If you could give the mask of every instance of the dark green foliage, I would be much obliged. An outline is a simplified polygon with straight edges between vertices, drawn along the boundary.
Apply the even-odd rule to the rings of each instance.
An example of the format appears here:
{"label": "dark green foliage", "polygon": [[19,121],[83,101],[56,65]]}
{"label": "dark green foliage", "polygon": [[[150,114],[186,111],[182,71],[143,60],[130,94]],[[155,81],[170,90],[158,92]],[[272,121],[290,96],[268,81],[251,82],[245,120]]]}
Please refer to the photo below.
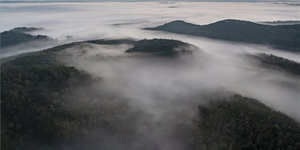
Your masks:
{"label": "dark green foliage", "polygon": [[223,150],[240,150],[271,149],[269,150],[289,149],[293,150],[300,149],[300,124],[283,114],[273,110],[256,100],[240,96],[241,95],[235,95],[226,99],[217,101],[212,101],[206,106],[199,106],[199,118],[192,142],[195,150],[209,150],[214,149]]}
{"label": "dark green foliage", "polygon": [[24,33],[11,30],[12,31],[5,31],[1,33],[1,49],[4,48],[6,48],[12,46],[29,42],[41,40],[49,40],[50,38],[46,36],[42,35],[38,35],[36,36]]}
{"label": "dark green foliage", "polygon": [[[145,39],[143,40],[141,40],[135,43],[134,47],[127,50],[126,52],[129,53],[135,52],[146,53],[152,53],[158,54],[161,56],[171,56],[176,55],[179,53],[192,53],[192,51],[186,49],[189,44],[176,40],[162,39],[153,39],[149,40]],[[176,49],[177,48],[179,49]]]}
{"label": "dark green foliage", "polygon": [[[64,93],[65,89],[70,86],[75,86],[90,78],[87,74],[79,71],[73,67],[62,66],[56,63],[52,56],[42,53],[35,53],[35,54],[18,58],[1,66],[1,117],[3,118],[2,127],[2,148],[7,149],[13,146],[21,146],[18,140],[22,140],[22,134],[29,134],[38,139],[44,138],[44,136],[49,136],[51,137],[61,131],[46,133],[49,129],[44,124],[46,120],[43,120],[42,115],[47,114],[47,121],[55,120],[57,115],[49,110],[54,108],[63,108],[63,102],[59,100],[60,95]],[[7,130],[5,127],[5,122],[9,122]],[[61,117],[66,117],[63,112]],[[12,134],[17,136],[11,136]],[[58,125],[55,125],[54,128]]]}
{"label": "dark green foliage", "polygon": [[[72,67],[68,67],[55,64],[39,64],[28,67],[29,63],[25,66],[19,65],[19,61],[6,64],[2,69],[1,74],[2,87],[1,90],[1,106],[3,122],[2,123],[2,149],[12,148],[33,149],[43,149],[44,146],[48,149],[83,149],[79,146],[86,147],[90,144],[95,144],[105,147],[105,142],[110,140],[110,138],[106,139],[107,135],[126,136],[129,138],[134,135],[135,119],[139,119],[139,113],[132,111],[124,100],[115,98],[114,96],[103,93],[98,89],[94,88],[89,85],[96,84],[101,84],[101,80],[92,78],[91,76]],[[43,146],[35,146],[41,142]],[[85,137],[92,138],[85,141]]]}
{"label": "dark green foliage", "polygon": [[149,40],[145,39],[143,40],[141,40],[135,43],[134,47],[126,51],[127,52],[137,52],[148,53],[163,52],[170,51],[174,51],[174,48],[181,46],[183,46],[187,44],[177,40],[161,39],[153,39]]}
{"label": "dark green foliage", "polygon": [[224,20],[218,22],[207,25],[203,25],[203,26],[187,23],[183,21],[174,21],[155,28],[146,28],[152,30],[159,30],[176,33],[192,35],[196,36],[200,36],[217,39],[240,42],[261,44],[268,45],[287,50],[296,52],[300,51],[300,24],[294,25],[274,26],[258,24],[246,21],[232,20]]}
{"label": "dark green foliage", "polygon": [[100,39],[102,40],[98,40],[86,41],[89,43],[98,44],[102,45],[101,44],[109,45],[122,44],[133,44],[136,42],[132,39],[110,39],[112,40],[108,39]]}
{"label": "dark green foliage", "polygon": [[93,149],[96,144],[98,148],[106,149],[110,146],[110,142],[117,143],[118,140],[128,146],[126,140],[131,140],[135,138],[135,131],[137,119],[141,120],[142,113],[134,110],[130,108],[125,100],[116,96],[117,94],[107,93],[98,86],[101,85],[101,79],[92,77],[86,73],[78,70],[73,67],[68,67],[61,64],[56,60],[55,53],[73,44],[68,44],[43,51],[20,56],[1,65],[1,149],[6,150],[11,148],[24,150],[39,149],[73,149],[83,149],[88,148]]}
{"label": "dark green foliage", "polygon": [[256,59],[260,61],[262,66],[268,67],[269,68],[273,68],[283,70],[289,73],[296,75],[300,75],[300,64],[298,62],[292,61],[288,59],[276,56],[271,54],[260,53],[257,55],[252,55],[251,57]]}

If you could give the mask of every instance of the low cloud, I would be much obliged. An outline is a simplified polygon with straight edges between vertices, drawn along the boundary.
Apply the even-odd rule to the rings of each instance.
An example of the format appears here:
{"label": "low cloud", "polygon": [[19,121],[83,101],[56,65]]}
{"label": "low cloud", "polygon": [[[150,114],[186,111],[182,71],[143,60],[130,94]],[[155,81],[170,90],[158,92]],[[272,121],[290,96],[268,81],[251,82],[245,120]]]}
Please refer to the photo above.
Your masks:
{"label": "low cloud", "polygon": [[[125,38],[129,37],[137,40],[157,38],[174,39],[193,44],[199,48],[193,55],[183,55],[182,57],[170,59],[138,55],[124,52],[133,46],[129,44],[115,45],[100,45],[88,43],[82,43],[66,49],[59,53],[59,59],[67,65],[76,67],[102,79],[102,83],[96,87],[107,92],[115,93],[119,96],[129,100],[130,107],[140,109],[153,116],[153,120],[167,120],[166,114],[176,111],[192,114],[199,104],[203,104],[214,97],[215,93],[239,93],[243,95],[259,99],[265,104],[275,109],[283,112],[295,119],[300,121],[299,110],[299,77],[290,75],[276,70],[262,68],[246,56],[258,52],[263,52],[278,55],[298,62],[299,55],[281,51],[269,47],[252,44],[244,44],[221,41],[204,38],[173,34],[162,32],[140,30],[145,27],[151,27],[175,20],[181,20],[198,24],[207,24],[216,21],[229,18],[253,21],[298,20],[298,8],[289,6],[266,3],[186,3],[180,2],[175,4],[147,3],[91,3],[9,4],[2,4],[2,13],[1,30],[6,30],[20,26],[42,27],[46,29],[35,34],[43,34],[59,40],[61,43],[108,38]],[[154,124],[149,125],[156,130],[145,131],[159,147],[159,149],[170,150],[176,146],[182,149],[182,144],[172,145],[176,139],[168,139],[166,134],[174,133],[176,128],[170,125],[177,119],[172,118],[170,122],[157,128]],[[161,131],[169,129],[171,127],[169,132],[162,133]],[[66,36],[72,36],[71,40],[66,40]],[[171,6],[179,6],[175,8],[167,8]]]}

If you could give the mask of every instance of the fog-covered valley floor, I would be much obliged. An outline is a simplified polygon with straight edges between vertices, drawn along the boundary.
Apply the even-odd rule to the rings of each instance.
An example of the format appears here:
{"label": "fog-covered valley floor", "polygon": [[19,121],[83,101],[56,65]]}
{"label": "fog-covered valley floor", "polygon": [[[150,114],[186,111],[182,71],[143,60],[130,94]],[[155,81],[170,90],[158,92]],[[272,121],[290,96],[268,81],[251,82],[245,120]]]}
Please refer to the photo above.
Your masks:
{"label": "fog-covered valley floor", "polygon": [[[114,96],[129,100],[130,107],[152,115],[153,120],[166,121],[163,125],[152,124],[146,129],[141,126],[137,130],[151,136],[151,144],[155,143],[157,149],[166,150],[185,149],[184,140],[167,138],[174,133],[175,126],[179,121],[173,118],[166,117],[167,114],[177,111],[182,112],[173,116],[185,115],[187,121],[191,121],[199,104],[205,104],[210,100],[234,93],[257,99],[266,105],[278,111],[283,112],[295,120],[300,121],[300,82],[299,77],[276,69],[262,67],[247,56],[259,52],[280,56],[300,63],[299,53],[288,52],[262,45],[237,43],[192,36],[156,31],[142,30],[147,27],[154,27],[175,20],[183,20],[191,23],[204,25],[225,19],[233,19],[246,20],[254,22],[285,20],[299,20],[299,7],[290,5],[265,3],[194,3],[190,2],[166,3],[108,3],[57,3],[1,4],[1,32],[17,27],[40,27],[44,29],[31,33],[46,35],[57,40],[56,44],[46,45],[42,48],[33,48],[27,47],[25,51],[18,51],[18,47],[11,53],[2,53],[6,57],[26,52],[42,50],[56,45],[98,39],[109,39],[130,38],[135,40],[159,38],[180,40],[191,44],[196,47],[188,47],[193,51],[193,55],[185,55],[174,58],[154,57],[124,52],[135,45],[129,44],[103,45],[82,42],[56,53],[58,60],[69,66],[85,71],[95,77],[99,77],[104,82],[88,85],[100,93],[104,91]],[[78,85],[78,89],[72,92],[82,96],[86,94],[84,88]],[[132,149],[139,149],[143,139],[138,139]],[[111,149],[122,149],[116,145]],[[79,91],[80,87],[84,90]]]}

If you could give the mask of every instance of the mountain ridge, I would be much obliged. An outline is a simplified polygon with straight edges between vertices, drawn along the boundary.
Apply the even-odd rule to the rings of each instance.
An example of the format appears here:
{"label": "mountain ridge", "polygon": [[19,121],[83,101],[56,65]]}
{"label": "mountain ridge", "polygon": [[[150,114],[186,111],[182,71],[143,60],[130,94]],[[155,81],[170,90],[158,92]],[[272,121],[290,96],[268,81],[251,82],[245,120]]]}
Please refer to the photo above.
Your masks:
{"label": "mountain ridge", "polygon": [[163,25],[152,28],[144,28],[147,30],[154,30],[163,31],[181,34],[197,36],[205,37],[215,39],[229,41],[247,43],[260,44],[270,46],[288,51],[295,52],[300,52],[300,29],[300,25],[282,25],[274,26],[258,24],[253,22],[247,21],[238,20],[230,19],[226,19],[228,20],[223,20],[213,23],[206,25],[198,25],[189,23],[179,20],[174,21],[167,23]]}

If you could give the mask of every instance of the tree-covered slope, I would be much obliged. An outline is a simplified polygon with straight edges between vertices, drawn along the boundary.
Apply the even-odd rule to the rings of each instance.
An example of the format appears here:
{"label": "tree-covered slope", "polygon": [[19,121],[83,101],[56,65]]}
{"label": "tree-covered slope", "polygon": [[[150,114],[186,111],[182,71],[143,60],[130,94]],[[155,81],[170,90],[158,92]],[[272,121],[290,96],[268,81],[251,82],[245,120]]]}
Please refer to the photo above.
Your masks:
{"label": "tree-covered slope", "polygon": [[1,33],[1,49],[13,46],[30,42],[44,40],[52,40],[48,37],[43,35],[36,35],[38,36],[28,34],[23,32],[30,30],[34,30],[36,29],[20,28],[16,28],[14,29],[9,31],[5,31]]}
{"label": "tree-covered slope", "polygon": [[223,100],[216,101],[212,101],[206,106],[199,106],[197,127],[196,127],[192,141],[194,149],[201,150],[209,150],[213,149],[220,150],[253,150],[257,149],[274,150],[280,149],[295,150],[300,149],[300,125],[289,117],[266,106],[257,100],[244,97],[239,95],[235,95]]}
{"label": "tree-covered slope", "polygon": [[271,46],[282,49],[295,52],[300,52],[300,24],[294,25],[288,25],[278,26],[264,25],[246,21],[234,20],[224,20],[218,22],[206,25],[196,25],[182,21],[175,21],[153,28],[146,28],[152,30],[158,30],[176,33],[183,34],[206,37],[216,39],[231,41],[249,43],[261,44]]}
{"label": "tree-covered slope", "polygon": [[261,66],[269,68],[278,69],[292,74],[300,76],[300,63],[288,59],[281,57],[270,54],[260,53],[256,55],[251,55],[250,57],[255,59],[259,61]]}
{"label": "tree-covered slope", "polygon": [[[136,121],[142,113],[132,110],[124,99],[120,98],[111,93],[107,93],[92,87],[101,85],[101,79],[93,77],[88,74],[73,67],[65,66],[57,60],[56,53],[77,43],[57,47],[43,51],[20,56],[1,64],[1,149],[5,150],[14,149],[21,149],[25,150],[38,149],[48,150],[57,149],[92,149],[95,144],[99,147],[106,149],[111,146],[106,143],[121,140],[134,138],[134,130]],[[123,138],[117,139],[120,137],[127,137]]]}

